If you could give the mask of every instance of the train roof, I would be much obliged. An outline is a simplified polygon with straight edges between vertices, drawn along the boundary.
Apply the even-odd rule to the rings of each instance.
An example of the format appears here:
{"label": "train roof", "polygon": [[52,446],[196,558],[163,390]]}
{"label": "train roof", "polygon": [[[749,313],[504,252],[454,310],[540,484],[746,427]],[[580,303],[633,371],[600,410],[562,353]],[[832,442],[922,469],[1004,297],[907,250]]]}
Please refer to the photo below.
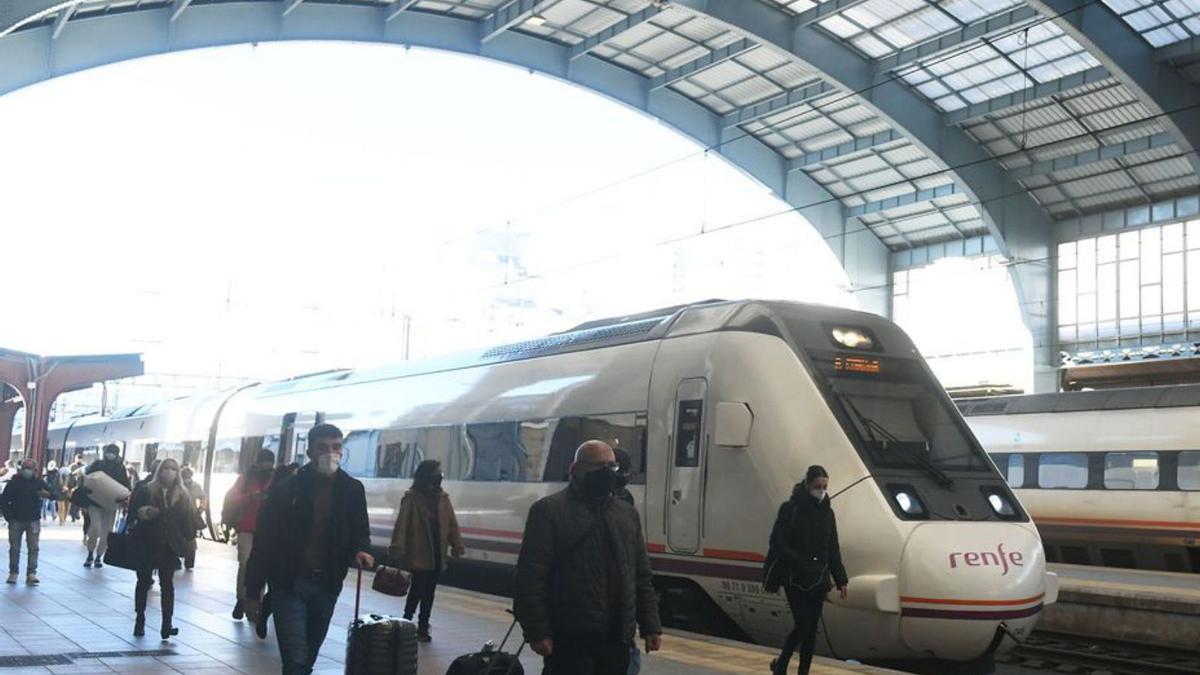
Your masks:
{"label": "train roof", "polygon": [[1154,387],[1110,389],[1101,390],[961,399],[955,401],[964,416],[1001,415],[1164,408],[1174,408],[1200,406],[1200,385],[1171,385]]}

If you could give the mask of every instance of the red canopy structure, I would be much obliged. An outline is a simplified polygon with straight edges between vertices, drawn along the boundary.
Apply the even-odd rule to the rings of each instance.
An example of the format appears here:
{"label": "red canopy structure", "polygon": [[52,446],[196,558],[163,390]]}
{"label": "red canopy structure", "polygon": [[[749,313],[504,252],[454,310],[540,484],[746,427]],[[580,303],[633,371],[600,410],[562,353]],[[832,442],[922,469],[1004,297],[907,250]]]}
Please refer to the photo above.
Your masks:
{"label": "red canopy structure", "polygon": [[[78,356],[43,356],[12,350],[0,349],[0,461],[7,460],[10,452],[13,422],[17,410],[23,406],[25,411],[24,455],[41,463],[45,449],[51,405],[60,394],[88,387],[95,383],[141,375],[145,372],[141,354],[82,355]],[[13,391],[21,396],[21,401],[12,398]]]}

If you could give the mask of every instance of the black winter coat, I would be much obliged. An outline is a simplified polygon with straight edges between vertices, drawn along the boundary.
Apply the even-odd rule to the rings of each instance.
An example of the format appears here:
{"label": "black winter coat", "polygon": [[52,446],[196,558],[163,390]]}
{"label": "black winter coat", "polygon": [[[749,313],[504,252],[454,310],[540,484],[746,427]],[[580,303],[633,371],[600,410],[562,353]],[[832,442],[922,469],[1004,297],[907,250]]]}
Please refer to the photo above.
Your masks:
{"label": "black winter coat", "polygon": [[85,471],[86,474],[90,474],[96,471],[102,471],[107,474],[116,481],[128,489],[132,489],[128,473],[120,460],[111,460],[102,459],[94,461]]}
{"label": "black winter coat", "polygon": [[[314,482],[320,478],[310,463],[273,487],[266,497],[260,510],[251,554],[245,579],[246,597],[258,597],[268,580],[273,588],[291,589],[301,570],[312,524]],[[339,469],[334,475],[330,507],[331,524],[327,532],[322,568],[325,572],[323,582],[328,592],[339,593],[348,570],[358,552],[370,552],[370,533],[364,486],[360,482]]]}
{"label": "black winter coat", "polygon": [[[185,489],[180,486],[173,502],[166,506],[162,490],[151,483],[138,488],[132,495],[126,529],[132,529],[132,536],[141,554],[141,562],[148,568],[157,568],[161,563],[184,557],[189,551],[195,538],[197,513]],[[141,520],[139,510],[144,506],[153,506],[159,509],[159,513],[153,519]]]}
{"label": "black winter coat", "polygon": [[18,474],[8,481],[0,498],[0,509],[7,520],[24,522],[37,521],[41,519],[42,496],[38,492],[43,491],[49,492],[48,486],[41,478],[25,478]]}
{"label": "black winter coat", "polygon": [[[590,507],[572,486],[538,501],[530,508],[517,565],[514,612],[529,643],[558,635],[585,636],[607,635],[613,627],[610,623],[606,547],[601,538],[606,536],[615,556],[620,582],[619,637],[627,642],[633,639],[636,627],[640,625],[642,636],[662,633],[651,569],[638,513],[634,507],[612,496],[598,507]],[[603,523],[593,529],[598,517]]]}
{"label": "black winter coat", "polygon": [[771,552],[789,572],[783,583],[791,586],[823,593],[832,588],[829,582],[831,575],[835,586],[845,586],[848,580],[841,556],[835,515],[827,498],[818,503],[801,484],[797,484],[790,499],[780,506],[770,539]]}

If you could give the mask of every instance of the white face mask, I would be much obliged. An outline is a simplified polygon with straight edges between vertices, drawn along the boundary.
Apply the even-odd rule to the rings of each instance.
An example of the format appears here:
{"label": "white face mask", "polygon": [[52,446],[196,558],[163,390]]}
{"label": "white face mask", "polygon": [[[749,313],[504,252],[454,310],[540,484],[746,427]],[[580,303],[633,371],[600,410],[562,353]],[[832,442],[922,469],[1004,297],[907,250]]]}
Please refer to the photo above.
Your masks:
{"label": "white face mask", "polygon": [[333,475],[339,468],[342,456],[340,453],[328,453],[317,457],[314,461],[317,472],[326,476]]}
{"label": "white face mask", "polygon": [[825,499],[827,492],[825,489],[810,489],[810,493],[814,499],[816,499],[819,503]]}

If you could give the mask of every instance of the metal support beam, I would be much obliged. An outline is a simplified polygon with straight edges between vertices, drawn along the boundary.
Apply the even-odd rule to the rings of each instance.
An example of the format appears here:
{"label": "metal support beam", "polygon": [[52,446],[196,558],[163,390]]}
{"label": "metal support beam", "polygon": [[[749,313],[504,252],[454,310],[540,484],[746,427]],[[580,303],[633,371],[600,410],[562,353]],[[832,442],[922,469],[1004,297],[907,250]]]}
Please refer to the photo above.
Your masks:
{"label": "metal support beam", "polygon": [[735,57],[757,47],[758,43],[747,38],[742,38],[726,46],[714,50],[690,62],[671,69],[653,78],[650,82],[649,87],[650,91],[656,91]]}
{"label": "metal support beam", "polygon": [[480,43],[487,43],[512,27],[526,20],[532,16],[543,0],[514,0],[500,7],[481,22],[480,37]]}
{"label": "metal support beam", "polygon": [[420,0],[394,0],[393,4],[388,8],[385,19],[385,23],[394,20],[407,10],[416,4]]}
{"label": "metal support beam", "polygon": [[283,3],[282,16],[286,17],[287,16],[302,4],[303,0],[282,0]]}
{"label": "metal support beam", "polygon": [[1016,168],[1011,171],[1012,176],[1018,180],[1079,167],[1087,165],[1175,144],[1175,138],[1169,133],[1163,132],[1117,144],[1107,145],[1088,151],[1033,163],[1027,166]]}
{"label": "metal support beam", "polygon": [[961,123],[985,115],[998,113],[1023,106],[1038,100],[1063,93],[1110,78],[1111,74],[1108,69],[1101,65],[1093,68],[1043,83],[1036,84],[1023,90],[1004,95],[984,101],[944,114],[945,123],[949,125]]}
{"label": "metal support beam", "polygon": [[788,109],[804,104],[838,91],[835,87],[823,81],[813,83],[797,87],[769,99],[734,110],[724,115],[722,119],[723,126],[727,128],[736,126]]}
{"label": "metal support beam", "polygon": [[1179,60],[1188,60],[1200,58],[1200,37],[1194,36],[1187,39],[1155,49],[1154,54],[1155,60],[1159,62]]}
{"label": "metal support beam", "polygon": [[176,22],[179,18],[191,3],[192,0],[174,0],[171,11],[170,22]]}
{"label": "metal support beam", "polygon": [[815,6],[799,14],[796,19],[798,25],[805,26],[818,22],[830,16],[864,3],[867,0],[828,0],[825,2],[820,2]]}
{"label": "metal support beam", "polygon": [[847,209],[847,217],[855,218],[870,214],[891,210],[897,208],[931,201],[935,199],[949,196],[959,193],[959,189],[956,184],[952,183],[932,188],[908,193],[886,199],[870,202]]}
{"label": "metal support beam", "polygon": [[1005,30],[1016,25],[1028,22],[1038,18],[1038,12],[1023,5],[1011,10],[947,32],[901,50],[879,60],[877,64],[881,72],[898,68],[907,64],[932,57],[954,49],[962,45]]}
{"label": "metal support beam", "polygon": [[72,4],[63,8],[58,15],[53,26],[51,34],[51,40],[56,41],[62,33],[67,23],[75,13],[79,5],[77,4]]}
{"label": "metal support beam", "polygon": [[891,253],[891,267],[895,271],[922,267],[944,258],[969,258],[996,254],[1000,251],[993,238],[988,234],[964,239],[921,246]]}
{"label": "metal support beam", "polygon": [[605,43],[626,32],[649,21],[665,10],[665,6],[651,5],[635,13],[631,14],[614,24],[587,38],[581,42],[571,47],[568,52],[568,60],[573,61],[582,57],[598,46]]}
{"label": "metal support beam", "polygon": [[851,141],[800,156],[789,161],[788,171],[795,171],[828,162],[841,157],[865,151],[892,142],[903,139],[904,135],[895,130],[890,130],[870,136],[857,138]]}
{"label": "metal support beam", "polygon": [[1102,3],[1085,2],[1081,0],[1028,0],[1027,4],[1051,19],[1053,23],[1090,53],[1154,115],[1158,115],[1162,126],[1175,137],[1177,145],[1185,152],[1194,171],[1200,172],[1200,158],[1194,150],[1200,150],[1200,88],[1187,80],[1173,67],[1156,61],[1156,51],[1138,32]]}

